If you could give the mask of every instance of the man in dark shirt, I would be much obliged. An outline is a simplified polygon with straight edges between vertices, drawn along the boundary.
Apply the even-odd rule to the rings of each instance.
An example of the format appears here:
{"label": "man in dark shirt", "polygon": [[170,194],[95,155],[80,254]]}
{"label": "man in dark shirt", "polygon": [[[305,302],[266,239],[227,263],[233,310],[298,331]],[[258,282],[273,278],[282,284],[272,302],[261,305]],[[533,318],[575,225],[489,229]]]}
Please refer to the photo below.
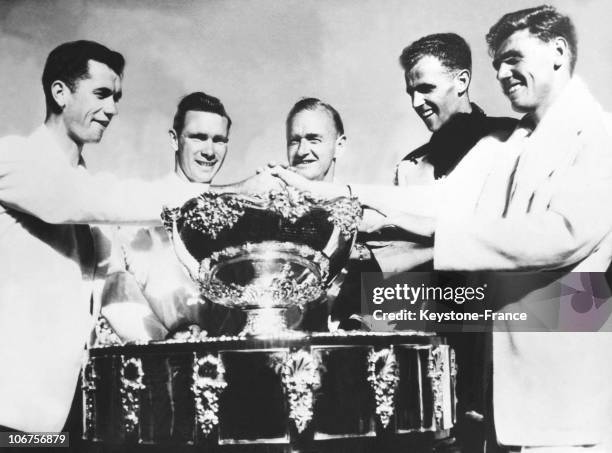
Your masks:
{"label": "man in dark shirt", "polygon": [[[494,132],[512,130],[516,125],[516,119],[488,117],[480,107],[470,101],[468,92],[471,79],[471,53],[468,45],[462,37],[452,33],[426,35],[405,48],[400,57],[400,63],[405,72],[406,91],[411,98],[413,108],[432,133],[430,140],[404,157],[396,168],[395,185],[430,185],[443,183],[443,179],[450,173],[480,139]],[[454,431],[460,451],[479,451],[482,447],[484,432],[481,420],[485,409],[484,396],[486,384],[484,368],[489,361],[485,359],[485,334],[461,332],[447,335],[447,339],[456,351],[459,366],[458,385],[458,423]],[[432,245],[422,238],[415,238],[411,241],[398,241],[373,252],[383,270],[433,270],[431,253]],[[398,268],[397,264],[388,265],[403,258],[404,269]]]}
{"label": "man in dark shirt", "polygon": [[412,107],[432,133],[430,141],[408,154],[398,165],[396,172],[396,185],[428,184],[448,175],[468,152],[481,138],[498,130],[512,129],[516,123],[515,119],[489,117],[485,115],[482,109],[470,101],[468,92],[471,79],[471,51],[464,39],[453,33],[429,35],[419,39],[404,49],[400,57],[400,63],[405,72],[406,90],[412,101]]}

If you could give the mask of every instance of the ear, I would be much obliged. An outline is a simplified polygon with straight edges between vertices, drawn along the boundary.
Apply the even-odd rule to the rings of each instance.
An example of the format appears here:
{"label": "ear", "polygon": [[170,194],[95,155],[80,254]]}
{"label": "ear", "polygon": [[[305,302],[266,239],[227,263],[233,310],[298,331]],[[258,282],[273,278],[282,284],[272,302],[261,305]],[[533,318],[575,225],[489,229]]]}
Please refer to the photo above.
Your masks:
{"label": "ear", "polygon": [[342,155],[344,151],[346,144],[346,135],[342,134],[337,139],[336,138],[334,159],[335,159]]}
{"label": "ear", "polygon": [[456,73],[455,78],[455,82],[458,94],[461,96],[467,92],[470,84],[471,78],[471,72],[467,69],[463,69]]}
{"label": "ear", "polygon": [[176,152],[178,152],[178,147],[179,149],[178,142],[178,137],[176,132],[174,129],[170,129],[168,132],[170,139],[172,149]]}
{"label": "ear", "polygon": [[551,41],[551,45],[554,53],[553,62],[555,71],[557,70],[565,65],[569,65],[570,52],[569,45],[566,39],[562,37],[557,37]]}
{"label": "ear", "polygon": [[67,85],[63,81],[59,80],[55,80],[51,85],[51,94],[54,100],[57,104],[63,111],[67,103],[67,97],[71,91]]}

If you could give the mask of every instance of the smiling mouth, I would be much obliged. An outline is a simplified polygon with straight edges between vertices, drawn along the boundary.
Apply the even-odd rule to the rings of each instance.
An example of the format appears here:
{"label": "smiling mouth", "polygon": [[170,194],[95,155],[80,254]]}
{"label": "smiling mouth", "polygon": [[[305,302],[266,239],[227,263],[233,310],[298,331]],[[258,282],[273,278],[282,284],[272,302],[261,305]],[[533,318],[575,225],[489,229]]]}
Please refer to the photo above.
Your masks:
{"label": "smiling mouth", "polygon": [[507,95],[511,95],[515,93],[521,88],[524,86],[523,83],[519,82],[511,82],[504,87],[504,93]]}
{"label": "smiling mouth", "polygon": [[419,114],[422,119],[426,119],[434,115],[434,111],[430,109],[425,111],[419,112]]}
{"label": "smiling mouth", "polygon": [[317,161],[316,159],[303,159],[305,160],[301,160],[294,164],[295,167],[301,166],[305,166],[313,163]]}
{"label": "smiling mouth", "polygon": [[196,164],[201,167],[210,168],[214,167],[215,166],[217,162],[216,160],[210,161],[205,161],[195,160]]}

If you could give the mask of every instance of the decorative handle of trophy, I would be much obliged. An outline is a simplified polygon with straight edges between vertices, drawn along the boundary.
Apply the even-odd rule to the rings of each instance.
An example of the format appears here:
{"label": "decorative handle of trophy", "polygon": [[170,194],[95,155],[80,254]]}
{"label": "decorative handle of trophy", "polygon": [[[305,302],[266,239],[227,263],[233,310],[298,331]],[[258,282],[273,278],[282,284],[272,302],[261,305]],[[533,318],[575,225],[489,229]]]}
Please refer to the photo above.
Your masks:
{"label": "decorative handle of trophy", "polygon": [[179,208],[171,208],[173,209],[163,207],[162,218],[164,226],[170,237],[176,256],[185,268],[192,279],[197,282],[199,279],[199,263],[190,253],[187,249],[178,231],[177,223],[177,219],[179,215]]}

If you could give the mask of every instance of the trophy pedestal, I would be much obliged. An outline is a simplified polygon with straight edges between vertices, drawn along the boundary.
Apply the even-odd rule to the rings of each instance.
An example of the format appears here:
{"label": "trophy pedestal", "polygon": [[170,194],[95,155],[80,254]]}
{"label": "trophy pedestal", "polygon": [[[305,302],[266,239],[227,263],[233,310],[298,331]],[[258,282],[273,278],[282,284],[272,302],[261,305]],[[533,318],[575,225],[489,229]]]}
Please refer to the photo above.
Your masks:
{"label": "trophy pedestal", "polygon": [[375,332],[297,333],[290,332],[267,337],[208,337],[200,340],[168,341],[92,348],[83,372],[84,438],[90,441],[133,447],[141,445],[155,445],[170,451],[183,445],[207,452],[299,451],[320,452],[343,451],[389,451],[384,445],[396,446],[447,437],[455,421],[455,395],[456,365],[453,351],[441,338],[423,332]]}
{"label": "trophy pedestal", "polygon": [[297,331],[290,330],[287,324],[287,308],[257,308],[255,309],[246,309],[245,312],[247,316],[245,328],[241,331],[240,335],[245,336],[264,336],[277,335],[287,333],[297,333]]}

